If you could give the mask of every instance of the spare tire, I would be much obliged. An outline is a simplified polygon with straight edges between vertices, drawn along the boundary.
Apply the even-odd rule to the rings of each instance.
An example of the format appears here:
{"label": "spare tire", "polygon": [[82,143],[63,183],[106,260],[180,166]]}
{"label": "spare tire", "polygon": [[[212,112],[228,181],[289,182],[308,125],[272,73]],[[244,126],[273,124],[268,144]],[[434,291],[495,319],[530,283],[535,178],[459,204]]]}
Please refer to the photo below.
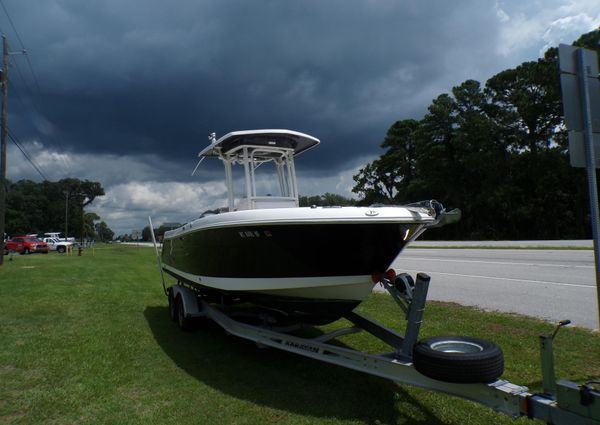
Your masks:
{"label": "spare tire", "polygon": [[413,362],[417,371],[426,376],[441,381],[457,383],[483,383],[492,381],[501,376],[504,370],[503,354],[501,348],[494,343],[481,339],[462,336],[439,336],[424,339],[415,344],[413,351]]}

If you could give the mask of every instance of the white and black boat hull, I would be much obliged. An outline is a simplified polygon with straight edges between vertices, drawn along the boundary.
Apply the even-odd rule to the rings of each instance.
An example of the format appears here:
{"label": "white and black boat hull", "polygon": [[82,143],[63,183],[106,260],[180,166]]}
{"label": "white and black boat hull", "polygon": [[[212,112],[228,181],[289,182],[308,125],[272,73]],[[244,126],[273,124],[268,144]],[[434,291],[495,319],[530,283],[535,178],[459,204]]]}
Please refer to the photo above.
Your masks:
{"label": "white and black boat hull", "polygon": [[203,293],[224,295],[278,311],[304,322],[323,323],[335,320],[354,308],[371,292],[373,285],[372,276],[384,273],[406,244],[418,234],[425,224],[425,220],[393,220],[372,218],[365,220],[365,210],[360,210],[363,220],[357,221],[353,216],[331,221],[332,212],[321,213],[321,221],[298,218],[292,221],[282,222],[273,217],[267,222],[254,215],[254,221],[246,219],[235,220],[236,213],[219,214],[222,217],[200,219],[190,225],[167,235],[164,241],[162,256],[164,270],[179,280],[193,285]]}

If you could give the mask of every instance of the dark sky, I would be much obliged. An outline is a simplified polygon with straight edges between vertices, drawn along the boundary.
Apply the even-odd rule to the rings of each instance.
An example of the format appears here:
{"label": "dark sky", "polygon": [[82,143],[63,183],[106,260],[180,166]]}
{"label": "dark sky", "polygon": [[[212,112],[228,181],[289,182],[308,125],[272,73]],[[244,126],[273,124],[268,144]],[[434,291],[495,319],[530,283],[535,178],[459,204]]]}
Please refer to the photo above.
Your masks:
{"label": "dark sky", "polygon": [[[263,128],[286,128],[309,133],[322,140],[322,145],[297,160],[302,194],[317,194],[329,191],[351,196],[352,176],[360,167],[381,153],[379,145],[390,125],[398,119],[421,118],[433,98],[469,78],[484,81],[496,73],[527,60],[535,60],[547,47],[574,40],[600,23],[600,9],[594,1],[466,1],[318,0],[276,1],[179,0],[175,2],[115,0],[1,0],[18,33],[0,9],[0,28],[7,34],[12,52],[26,48],[36,79],[32,75],[26,56],[11,55],[9,125],[50,181],[70,176],[100,181],[108,194],[92,205],[118,234],[142,228],[151,213],[155,222],[188,220],[203,210],[223,203],[222,171],[216,165],[204,163],[198,176],[190,177],[199,150],[208,143],[207,135],[213,131],[220,135],[237,130]],[[9,150],[8,178],[42,179],[12,145]]]}

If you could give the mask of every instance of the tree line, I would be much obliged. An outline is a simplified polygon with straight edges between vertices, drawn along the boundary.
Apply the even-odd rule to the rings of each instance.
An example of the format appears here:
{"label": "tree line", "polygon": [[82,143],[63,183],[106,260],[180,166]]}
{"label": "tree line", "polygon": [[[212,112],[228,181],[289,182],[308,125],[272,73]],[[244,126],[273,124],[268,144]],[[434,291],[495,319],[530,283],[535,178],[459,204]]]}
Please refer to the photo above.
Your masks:
{"label": "tree line", "polygon": [[97,214],[85,211],[85,207],[91,204],[97,197],[105,194],[104,190],[99,182],[67,178],[56,182],[44,181],[40,183],[29,180],[22,180],[15,182],[7,181],[6,216],[6,235],[17,235],[37,233],[41,235],[47,232],[60,232],[66,236],[73,236],[79,239],[91,239],[103,241],[112,240],[114,233],[108,226]]}
{"label": "tree line", "polygon": [[[406,203],[426,199],[437,199],[447,207],[459,207],[464,215],[459,224],[430,232],[428,236],[438,238],[499,239],[559,239],[591,237],[585,169],[570,167],[567,132],[563,121],[557,48],[550,48],[542,58],[498,73],[482,84],[474,80],[468,80],[434,99],[422,120],[406,119],[397,121],[389,129],[381,145],[385,152],[377,159],[363,167],[354,177],[356,183],[352,191],[359,195],[359,204],[386,203]],[[600,30],[580,36],[574,45],[600,51]]]}
{"label": "tree line", "polygon": [[[173,225],[169,226],[162,225],[157,228],[153,229],[155,238],[156,238],[157,242],[162,242],[164,235],[166,231],[172,230],[180,226],[180,224]],[[145,226],[141,233],[141,240],[145,242],[152,242],[152,231],[149,226]]]}

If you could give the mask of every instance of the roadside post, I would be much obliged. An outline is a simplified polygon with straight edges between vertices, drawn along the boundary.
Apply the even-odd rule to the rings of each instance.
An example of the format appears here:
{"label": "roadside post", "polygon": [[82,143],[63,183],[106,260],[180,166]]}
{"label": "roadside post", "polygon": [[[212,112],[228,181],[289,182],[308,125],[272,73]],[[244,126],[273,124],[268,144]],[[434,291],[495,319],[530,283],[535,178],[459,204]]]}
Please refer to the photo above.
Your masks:
{"label": "roadside post", "polygon": [[596,176],[596,168],[600,168],[600,87],[598,57],[595,51],[562,44],[559,47],[559,57],[560,75],[564,115],[569,137],[569,150],[571,165],[575,167],[585,167],[587,171],[592,230],[593,236],[597,294],[598,319],[600,325],[600,250],[599,227],[598,198]]}

